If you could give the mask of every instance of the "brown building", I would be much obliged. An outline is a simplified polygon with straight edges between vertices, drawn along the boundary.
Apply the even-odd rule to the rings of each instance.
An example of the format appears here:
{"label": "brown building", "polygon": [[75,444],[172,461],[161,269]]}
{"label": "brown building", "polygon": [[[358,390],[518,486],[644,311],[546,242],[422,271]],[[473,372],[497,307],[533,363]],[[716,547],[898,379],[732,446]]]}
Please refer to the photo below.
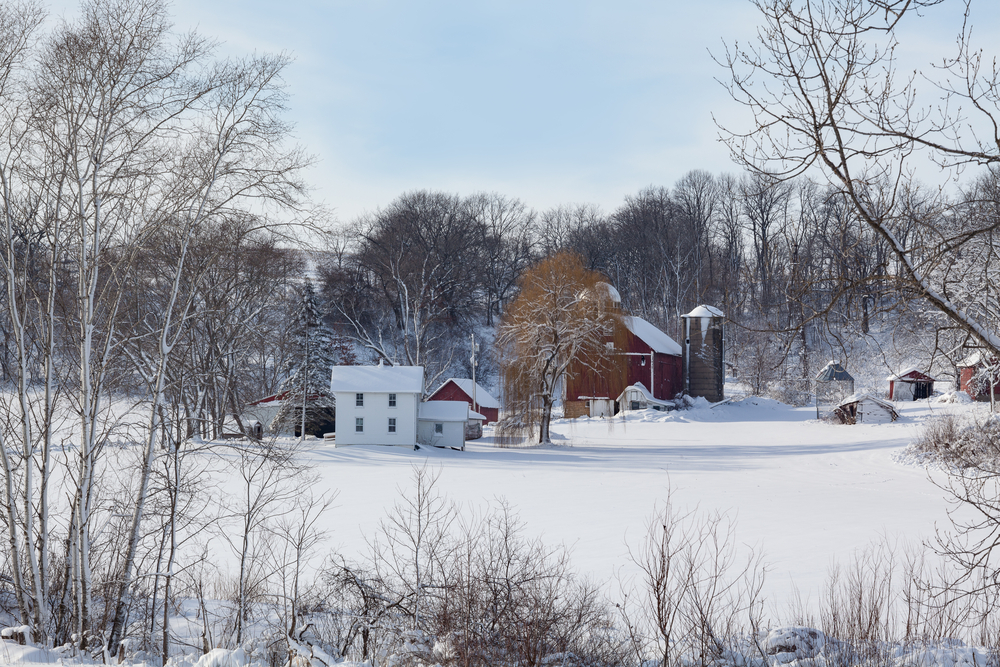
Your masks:
{"label": "brown building", "polygon": [[627,356],[625,372],[615,377],[600,375],[591,368],[581,363],[574,363],[567,375],[564,405],[566,418],[572,418],[590,414],[590,403],[614,401],[628,387],[640,382],[656,399],[669,400],[674,398],[683,390],[682,375],[682,351],[680,345],[666,334],[644,319],[632,316],[622,316],[621,321],[626,330],[618,333],[615,338],[620,341],[618,353]]}

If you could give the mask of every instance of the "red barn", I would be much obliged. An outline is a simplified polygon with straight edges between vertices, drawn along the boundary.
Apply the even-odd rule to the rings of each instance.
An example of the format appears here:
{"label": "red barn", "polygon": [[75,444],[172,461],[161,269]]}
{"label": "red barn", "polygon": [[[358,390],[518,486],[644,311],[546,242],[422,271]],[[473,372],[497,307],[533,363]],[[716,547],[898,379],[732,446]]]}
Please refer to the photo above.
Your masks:
{"label": "red barn", "polygon": [[[494,398],[480,385],[469,379],[449,378],[436,390],[428,397],[427,401],[463,401],[469,404],[473,410],[485,416],[487,424],[497,422],[499,415],[499,402]],[[475,386],[475,403],[473,399],[473,386]]]}
{"label": "red barn", "polygon": [[674,399],[683,389],[683,367],[681,346],[666,334],[644,319],[633,316],[623,316],[622,321],[627,330],[616,337],[625,342],[619,353],[628,357],[624,381],[620,378],[599,376],[594,370],[580,363],[572,365],[567,375],[564,403],[566,418],[572,418],[588,414],[588,400],[615,399],[628,387],[638,382],[648,389],[654,398],[662,400]]}
{"label": "red barn", "polygon": [[911,401],[929,398],[933,394],[935,378],[914,368],[909,368],[887,378],[889,382],[889,399],[893,401]]}

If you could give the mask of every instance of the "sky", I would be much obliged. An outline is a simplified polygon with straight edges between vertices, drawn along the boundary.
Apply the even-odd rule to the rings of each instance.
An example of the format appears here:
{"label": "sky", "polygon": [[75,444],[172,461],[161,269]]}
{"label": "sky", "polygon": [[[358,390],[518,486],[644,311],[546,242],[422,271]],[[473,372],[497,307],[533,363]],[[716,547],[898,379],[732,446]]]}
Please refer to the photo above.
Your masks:
{"label": "sky", "polygon": [[[463,195],[486,191],[517,197],[538,211],[562,204],[595,203],[610,213],[628,196],[649,185],[671,186],[689,170],[702,169],[716,174],[736,171],[712,117],[731,127],[748,120],[717,80],[727,74],[712,58],[735,40],[744,42],[755,34],[757,19],[750,0],[419,0],[285,0],[173,0],[172,11],[177,30],[194,29],[221,42],[221,55],[284,51],[294,59],[285,74],[289,101],[288,118],[295,123],[295,140],[317,159],[306,175],[314,199],[332,209],[337,220],[344,223],[387,204],[401,193],[422,188]],[[953,32],[930,20],[916,44],[921,54],[951,44]],[[53,16],[72,15],[77,2],[57,0],[50,5]]]}

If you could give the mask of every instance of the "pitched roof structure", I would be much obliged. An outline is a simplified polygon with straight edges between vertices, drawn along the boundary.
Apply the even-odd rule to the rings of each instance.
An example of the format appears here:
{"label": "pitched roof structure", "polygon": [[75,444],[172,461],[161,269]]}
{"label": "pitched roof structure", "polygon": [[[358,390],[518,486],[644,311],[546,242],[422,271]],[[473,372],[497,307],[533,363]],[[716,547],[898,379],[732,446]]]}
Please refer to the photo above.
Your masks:
{"label": "pitched roof structure", "polygon": [[424,369],[419,366],[335,366],[332,371],[331,384],[331,391],[336,392],[410,393],[423,393]]}
{"label": "pitched roof structure", "polygon": [[933,382],[937,380],[915,367],[910,367],[886,378],[887,381],[928,381]]}
{"label": "pitched roof structure", "polygon": [[815,379],[822,382],[837,381],[853,381],[854,379],[838,361],[831,361],[816,375]]}
{"label": "pitched roof structure", "polygon": [[[475,399],[478,406],[482,408],[500,408],[499,402],[486,390],[477,382],[475,384],[476,390]],[[449,378],[430,395],[432,396],[438,393],[442,388],[450,382],[452,382],[462,390],[471,399],[473,395],[473,380],[465,378]]]}
{"label": "pitched roof structure", "polygon": [[682,356],[682,347],[666,334],[649,322],[637,316],[626,316],[621,319],[628,330],[647,345],[655,352],[669,355]]}

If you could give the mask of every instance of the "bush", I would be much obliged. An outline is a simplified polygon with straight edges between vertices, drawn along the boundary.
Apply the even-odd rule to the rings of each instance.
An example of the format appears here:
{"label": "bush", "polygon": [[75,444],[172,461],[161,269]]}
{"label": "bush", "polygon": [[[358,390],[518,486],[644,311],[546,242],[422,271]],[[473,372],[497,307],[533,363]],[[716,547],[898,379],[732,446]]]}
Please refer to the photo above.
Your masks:
{"label": "bush", "polygon": [[975,416],[963,418],[952,414],[947,414],[927,421],[920,435],[913,444],[914,449],[946,464],[962,468],[985,466],[994,466],[1000,463],[1000,420],[995,415],[984,419]]}

